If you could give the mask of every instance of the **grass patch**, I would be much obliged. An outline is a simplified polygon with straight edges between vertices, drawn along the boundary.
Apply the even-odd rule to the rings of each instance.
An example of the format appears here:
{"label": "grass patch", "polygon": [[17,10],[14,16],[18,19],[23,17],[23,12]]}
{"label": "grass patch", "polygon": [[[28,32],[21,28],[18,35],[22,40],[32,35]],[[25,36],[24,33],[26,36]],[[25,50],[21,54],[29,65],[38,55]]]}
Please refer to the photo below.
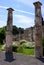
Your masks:
{"label": "grass patch", "polygon": [[[31,42],[27,43],[29,42],[21,44],[16,44],[15,41],[12,45],[12,48],[13,52],[20,53],[28,55],[34,55],[34,43]],[[3,45],[0,44],[0,51],[3,51],[5,48],[5,44]]]}
{"label": "grass patch", "polygon": [[29,48],[22,48],[24,49],[19,49],[18,48],[17,53],[20,53],[28,55],[34,55],[34,48],[32,49],[33,48],[27,49]]}
{"label": "grass patch", "polygon": [[23,53],[26,54],[30,55],[34,55],[34,49],[30,49],[24,48]]}
{"label": "grass patch", "polygon": [[34,51],[35,43],[33,42],[25,42],[25,40],[21,41],[19,44],[13,43],[13,52],[20,53],[28,55],[34,55]]}

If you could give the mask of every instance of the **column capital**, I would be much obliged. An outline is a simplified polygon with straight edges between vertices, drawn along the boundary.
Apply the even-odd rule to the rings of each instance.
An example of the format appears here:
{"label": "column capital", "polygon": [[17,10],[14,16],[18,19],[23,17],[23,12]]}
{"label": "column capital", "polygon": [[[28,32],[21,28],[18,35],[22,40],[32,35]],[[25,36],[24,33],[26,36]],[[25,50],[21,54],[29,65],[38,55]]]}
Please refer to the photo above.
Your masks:
{"label": "column capital", "polygon": [[13,11],[15,10],[13,8],[9,8],[6,10]]}
{"label": "column capital", "polygon": [[35,7],[39,7],[43,4],[42,3],[38,1],[33,3]]}

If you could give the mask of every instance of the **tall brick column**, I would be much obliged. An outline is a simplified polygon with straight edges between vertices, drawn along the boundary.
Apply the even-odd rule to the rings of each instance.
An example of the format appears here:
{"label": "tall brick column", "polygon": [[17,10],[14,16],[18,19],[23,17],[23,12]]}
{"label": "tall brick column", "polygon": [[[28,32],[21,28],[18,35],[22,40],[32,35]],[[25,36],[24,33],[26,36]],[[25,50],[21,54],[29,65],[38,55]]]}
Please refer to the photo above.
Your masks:
{"label": "tall brick column", "polygon": [[41,9],[41,5],[42,5],[39,1],[34,3],[33,3],[35,7],[35,57],[42,57],[43,55],[42,42],[42,20]]}
{"label": "tall brick column", "polygon": [[12,52],[12,27],[13,17],[13,13],[12,15],[13,12],[11,11],[15,11],[11,8],[6,9],[8,10],[8,17],[7,22],[6,35],[6,52]]}

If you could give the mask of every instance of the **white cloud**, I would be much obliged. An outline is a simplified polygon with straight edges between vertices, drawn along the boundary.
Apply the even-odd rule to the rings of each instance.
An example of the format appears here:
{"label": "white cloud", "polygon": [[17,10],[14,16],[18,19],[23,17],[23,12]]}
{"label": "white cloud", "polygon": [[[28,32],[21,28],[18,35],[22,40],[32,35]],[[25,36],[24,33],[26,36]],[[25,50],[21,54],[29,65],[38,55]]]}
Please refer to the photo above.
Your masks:
{"label": "white cloud", "polygon": [[[25,13],[33,15],[35,14],[33,13],[21,10],[15,9],[13,10],[23,13]],[[5,9],[10,8],[5,6],[0,6],[0,8],[4,8]]]}
{"label": "white cloud", "polygon": [[[13,20],[14,18],[13,23],[13,24],[18,26],[18,27],[22,27],[25,28],[30,27],[34,25],[34,19],[30,17],[21,15],[17,15],[17,14],[13,16]],[[2,20],[0,20],[0,27],[6,26],[7,22]],[[15,21],[15,22],[14,23],[14,21]],[[16,23],[17,23],[18,24],[16,24]]]}
{"label": "white cloud", "polygon": [[29,12],[21,10],[15,9],[15,11],[19,11],[20,12],[29,14],[34,15],[34,13]]}
{"label": "white cloud", "polygon": [[28,26],[29,27],[33,26],[34,24],[34,19],[33,18],[21,15],[14,15],[15,20],[16,18],[17,23],[24,25],[22,24],[24,24]]}
{"label": "white cloud", "polygon": [[0,21],[0,27],[6,26],[6,22],[1,20]]}
{"label": "white cloud", "polygon": [[0,8],[4,8],[5,9],[10,8],[5,6],[0,6]]}
{"label": "white cloud", "polygon": [[20,20],[19,23],[30,23],[28,22],[32,21],[32,19],[26,16],[20,15],[15,15],[15,17],[16,17]]}

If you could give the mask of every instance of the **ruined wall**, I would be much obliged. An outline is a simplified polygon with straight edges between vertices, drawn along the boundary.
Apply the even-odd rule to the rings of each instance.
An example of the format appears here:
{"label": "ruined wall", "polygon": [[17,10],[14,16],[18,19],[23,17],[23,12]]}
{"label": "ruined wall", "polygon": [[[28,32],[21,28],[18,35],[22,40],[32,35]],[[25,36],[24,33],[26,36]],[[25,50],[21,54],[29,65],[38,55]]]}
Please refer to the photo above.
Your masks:
{"label": "ruined wall", "polygon": [[[27,28],[24,30],[24,34],[20,34],[20,36],[19,36],[19,34],[18,35],[15,35],[13,36],[13,41],[18,41],[24,39],[28,41],[35,41],[35,27],[30,27],[30,28]],[[44,37],[44,25],[42,26],[42,37]],[[20,37],[20,38],[19,38]]]}

